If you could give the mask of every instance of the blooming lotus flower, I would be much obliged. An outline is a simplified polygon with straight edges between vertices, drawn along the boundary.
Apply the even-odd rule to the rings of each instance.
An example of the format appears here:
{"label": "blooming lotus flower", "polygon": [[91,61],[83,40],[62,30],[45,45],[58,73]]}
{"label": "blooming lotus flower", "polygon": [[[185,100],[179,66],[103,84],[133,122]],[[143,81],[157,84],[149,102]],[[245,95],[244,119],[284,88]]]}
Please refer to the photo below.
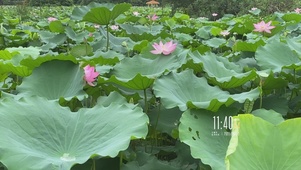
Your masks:
{"label": "blooming lotus flower", "polygon": [[152,21],[154,21],[158,19],[158,17],[155,13],[153,16],[148,15],[148,18]]}
{"label": "blooming lotus flower", "polygon": [[217,13],[212,13],[212,17],[213,15],[214,17],[218,15]]}
{"label": "blooming lotus flower", "polygon": [[94,28],[99,29],[100,27],[100,25],[96,24],[95,23]]}
{"label": "blooming lotus flower", "polygon": [[94,71],[95,69],[95,67],[90,67],[92,66],[88,65],[84,67],[84,74],[85,72],[84,78],[87,83],[91,86],[96,86],[92,83],[96,80],[94,79],[100,74],[96,71]]}
{"label": "blooming lotus flower", "polygon": [[170,54],[176,49],[177,43],[173,43],[172,41],[166,42],[168,43],[163,44],[161,40],[159,43],[160,44],[155,43],[151,46],[153,46],[155,50],[149,51],[154,54],[159,54],[168,55]]}
{"label": "blooming lotus flower", "polygon": [[119,26],[117,25],[113,25],[112,24],[111,29],[115,31],[119,29]]}
{"label": "blooming lotus flower", "polygon": [[230,34],[230,32],[226,30],[221,31],[220,33],[222,36],[226,36]]}
{"label": "blooming lotus flower", "polygon": [[268,23],[266,23],[263,21],[260,22],[256,24],[253,24],[255,28],[254,31],[259,32],[264,32],[271,33],[271,32],[270,30],[276,27],[274,26],[270,26],[271,22],[270,20]]}
{"label": "blooming lotus flower", "polygon": [[139,16],[140,13],[136,11],[134,11],[133,14],[135,16]]}
{"label": "blooming lotus flower", "polygon": [[300,13],[301,11],[301,9],[300,8],[296,8],[294,11],[297,13]]}
{"label": "blooming lotus flower", "polygon": [[259,8],[254,7],[250,9],[253,11],[254,11],[258,9]]}
{"label": "blooming lotus flower", "polygon": [[48,22],[56,21],[57,19],[58,18],[52,17],[48,17]]}

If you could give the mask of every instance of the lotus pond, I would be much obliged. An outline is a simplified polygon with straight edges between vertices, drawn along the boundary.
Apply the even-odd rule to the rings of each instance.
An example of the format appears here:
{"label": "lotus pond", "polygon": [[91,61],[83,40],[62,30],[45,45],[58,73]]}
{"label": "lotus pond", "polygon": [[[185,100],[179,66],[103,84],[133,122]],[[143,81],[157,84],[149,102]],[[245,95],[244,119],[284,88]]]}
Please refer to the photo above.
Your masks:
{"label": "lotus pond", "polygon": [[193,18],[179,12],[170,17],[168,9],[158,8],[133,7],[129,4],[102,4],[92,3],[87,6],[70,8],[64,7],[50,7],[28,11],[28,15],[15,16],[11,7],[1,7],[0,26],[0,169],[17,170],[137,170],[260,170],[301,170],[301,147],[300,143],[301,115],[301,47],[301,15],[297,12],[276,13],[264,17],[260,15],[260,9],[250,9],[250,13],[242,16],[225,15],[219,18]]}

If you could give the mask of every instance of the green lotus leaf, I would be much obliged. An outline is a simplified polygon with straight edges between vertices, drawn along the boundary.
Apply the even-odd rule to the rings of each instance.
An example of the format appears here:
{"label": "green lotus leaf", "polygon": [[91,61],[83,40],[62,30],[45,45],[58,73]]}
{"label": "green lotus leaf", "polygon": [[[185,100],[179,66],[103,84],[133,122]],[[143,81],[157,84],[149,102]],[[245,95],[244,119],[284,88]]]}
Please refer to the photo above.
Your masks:
{"label": "green lotus leaf", "polygon": [[174,53],[169,56],[157,55],[150,55],[154,58],[145,58],[144,54],[138,55],[131,58],[127,58],[123,59],[120,63],[116,64],[112,72],[113,76],[111,76],[108,80],[104,80],[104,82],[110,82],[114,83],[133,89],[138,90],[142,90],[148,88],[153,83],[154,79],[160,76],[165,72],[175,70],[179,68],[186,60],[186,55],[188,51],[184,50],[180,52],[180,51]]}
{"label": "green lotus leaf", "polygon": [[204,26],[202,27],[196,32],[195,33],[197,36],[203,39],[209,39],[210,37],[210,33],[212,26]]}
{"label": "green lotus leaf", "polygon": [[231,116],[237,115],[238,109],[222,107],[218,112],[214,113],[203,109],[195,110],[188,110],[184,112],[180,120],[179,133],[180,140],[190,146],[191,154],[194,158],[199,158],[205,164],[210,165],[212,169],[221,170],[225,170],[225,161],[224,161],[231,136],[230,131],[226,129],[226,126],[231,129]]}
{"label": "green lotus leaf", "polygon": [[71,55],[60,54],[58,55],[47,54],[45,55],[41,55],[37,58],[34,58],[30,56],[27,57],[22,59],[20,62],[21,65],[27,66],[31,70],[41,65],[42,63],[53,60],[69,61],[73,61],[71,62],[75,63],[77,62],[75,57]]}
{"label": "green lotus leaf", "polygon": [[11,53],[15,53],[13,52],[17,53],[16,52],[25,57],[30,56],[33,58],[35,58],[35,59],[39,57],[41,49],[40,49],[36,47],[13,47],[11,48],[7,48],[5,49]]}
{"label": "green lotus leaf", "polygon": [[297,23],[301,21],[301,16],[299,14],[295,13],[285,13],[281,18],[286,22],[295,21]]}
{"label": "green lotus leaf", "polygon": [[277,125],[283,122],[284,120],[284,119],[281,114],[273,110],[259,109],[252,111],[252,113],[253,115],[261,118],[275,125]]}
{"label": "green lotus leaf", "polygon": [[24,77],[29,75],[31,74],[31,70],[27,67],[22,65],[16,65],[10,60],[6,60],[8,61],[0,61],[0,66],[2,74],[3,73],[12,73],[16,75]]}
{"label": "green lotus leaf", "polygon": [[245,169],[252,170],[265,169],[282,170],[287,168],[296,170],[301,168],[300,156],[301,146],[299,145],[301,136],[299,130],[295,130],[301,128],[301,118],[289,119],[277,125],[268,122],[258,117],[256,117],[250,114],[245,114],[234,117],[234,125],[232,131],[232,137],[227,152],[226,160],[227,170],[234,170]]}
{"label": "green lotus leaf", "polygon": [[[130,9],[131,5],[127,3],[121,3],[116,5],[112,8],[108,8],[108,6],[104,6],[104,5],[100,7],[91,8],[89,12],[88,12],[83,16],[83,20],[101,25],[109,25],[111,20],[112,20],[116,19],[119,15],[125,12]],[[113,5],[109,5],[110,7]]]}
{"label": "green lotus leaf", "polygon": [[93,48],[88,44],[80,44],[78,45],[77,45],[73,47],[72,48],[70,52],[73,56],[77,57],[86,56],[93,54]]}
{"label": "green lotus leaf", "polygon": [[272,73],[270,73],[267,78],[263,80],[262,87],[263,90],[270,90],[283,88],[287,86],[288,84],[288,80],[285,79],[281,77],[274,77],[276,76]]}
{"label": "green lotus leaf", "polygon": [[153,89],[156,96],[161,98],[163,105],[167,108],[179,107],[180,110],[184,111],[188,108],[202,108],[213,111],[217,111],[220,106],[224,105],[228,106],[236,101],[240,103],[244,103],[246,99],[252,100],[256,99],[259,95],[259,89],[257,88],[250,91],[237,94],[230,94],[229,92],[221,90],[218,86],[210,86],[207,81],[204,77],[199,78],[194,75],[192,70],[187,70],[179,73],[172,72],[166,76],[156,79]]}
{"label": "green lotus leaf", "polygon": [[236,41],[233,47],[232,46],[233,51],[245,51],[254,52],[256,51],[258,47],[265,45],[265,42],[261,39],[255,42],[250,42],[238,40]]}
{"label": "green lotus leaf", "polygon": [[59,20],[50,22],[49,27],[50,31],[53,32],[60,33],[64,33],[65,29],[65,28],[61,22],[62,21],[57,21]]}
{"label": "green lotus leaf", "polygon": [[258,62],[258,64],[261,68],[262,69],[270,69],[274,72],[279,72],[284,68],[300,69],[301,63],[301,62],[297,54],[289,48],[289,46],[281,42],[273,41],[263,46],[258,48],[255,54],[255,57]]}
{"label": "green lotus leaf", "polygon": [[86,38],[89,33],[87,31],[83,31],[79,33],[77,33],[70,27],[66,27],[65,32],[68,37],[68,38],[73,39],[71,40],[78,42],[76,43],[80,43],[83,42],[85,38]]}
{"label": "green lotus leaf", "polygon": [[203,41],[204,44],[209,46],[210,47],[217,48],[225,44],[226,44],[226,40],[222,38],[218,38],[214,37],[215,38],[212,38],[208,40]]}
{"label": "green lotus leaf", "polygon": [[151,33],[153,35],[159,34],[161,31],[163,27],[164,26],[159,25],[155,25],[150,27],[149,26],[137,25],[124,24],[120,24],[120,27],[126,31],[128,35],[129,34],[136,34]]}
{"label": "green lotus leaf", "polygon": [[92,62],[90,61],[97,63],[101,65],[114,65],[124,58],[125,56],[122,54],[116,52],[112,50],[110,50],[106,52],[100,51],[102,50],[98,50],[96,51],[95,51],[93,56],[89,57],[82,57],[82,59],[87,61]]}
{"label": "green lotus leaf", "polygon": [[[286,116],[288,113],[290,109],[289,110],[289,106],[287,98],[284,97],[278,94],[271,94],[267,96],[264,96],[262,99],[261,109],[262,108],[277,111],[275,112],[280,113],[284,116]],[[257,100],[254,104],[254,109],[259,109],[260,107],[260,101]]]}
{"label": "green lotus leaf", "polygon": [[240,86],[253,79],[258,76],[254,70],[247,72],[243,72],[243,68],[241,68],[237,65],[234,64],[236,63],[231,62],[226,59],[222,57],[220,57],[212,53],[207,53],[204,55],[200,55],[197,51],[191,54],[191,56],[195,62],[201,61],[203,66],[203,69],[207,74],[210,82],[223,88],[232,88]]}
{"label": "green lotus leaf", "polygon": [[296,51],[300,56],[301,54],[301,49],[299,48],[301,44],[300,43],[300,37],[295,37],[293,38],[287,38],[286,40],[287,44],[291,49]]}
{"label": "green lotus leaf", "polygon": [[99,83],[114,83],[130,89],[138,90],[142,90],[146,89],[152,85],[154,81],[154,78],[149,78],[138,73],[138,74],[130,79],[123,79],[121,80],[114,75],[109,78],[110,79],[99,78],[98,84]]}
{"label": "green lotus leaf", "polygon": [[33,95],[37,95],[46,98],[50,100],[57,100],[62,97],[68,99],[70,99],[76,96],[80,99],[84,98],[85,93],[83,90],[84,82],[83,78],[84,74],[82,69],[76,64],[70,61],[53,60],[45,63],[33,70],[32,75],[24,78],[22,83],[17,89],[20,96]]}
{"label": "green lotus leaf", "polygon": [[72,112],[67,108],[63,108],[56,102],[37,97],[27,97],[17,101],[11,98],[7,98],[1,101],[0,108],[0,136],[6,136],[0,139],[0,161],[11,170],[27,169],[36,170],[47,170],[51,169],[56,170],[69,170],[71,166],[78,163],[81,164],[85,162],[91,157],[99,156],[106,157],[104,156],[114,157],[118,155],[119,151],[125,150],[129,144],[131,138],[144,138],[147,133],[147,124],[148,120],[147,116],[143,113],[141,108],[131,109],[124,105],[115,104],[105,107],[101,105],[97,105],[92,108],[81,109],[77,112]]}

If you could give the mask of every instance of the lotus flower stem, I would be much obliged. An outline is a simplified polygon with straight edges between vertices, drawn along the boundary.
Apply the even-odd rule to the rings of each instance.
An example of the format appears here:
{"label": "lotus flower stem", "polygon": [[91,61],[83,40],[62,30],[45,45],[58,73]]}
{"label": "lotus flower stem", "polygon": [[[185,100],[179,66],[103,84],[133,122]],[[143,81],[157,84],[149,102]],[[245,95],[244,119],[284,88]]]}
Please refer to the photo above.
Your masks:
{"label": "lotus flower stem", "polygon": [[110,50],[109,49],[109,25],[105,26],[107,27],[107,38],[106,36],[107,40],[106,51]]}
{"label": "lotus flower stem", "polygon": [[144,110],[147,115],[148,113],[148,102],[147,98],[146,89],[144,89],[144,97],[145,109]]}

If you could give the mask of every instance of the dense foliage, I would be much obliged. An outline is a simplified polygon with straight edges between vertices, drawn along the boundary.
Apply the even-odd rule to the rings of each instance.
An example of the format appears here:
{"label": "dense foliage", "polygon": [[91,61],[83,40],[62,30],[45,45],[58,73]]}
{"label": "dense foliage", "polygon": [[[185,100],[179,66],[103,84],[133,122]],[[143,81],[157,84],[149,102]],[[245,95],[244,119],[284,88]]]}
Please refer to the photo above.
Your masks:
{"label": "dense foliage", "polygon": [[236,16],[230,14],[208,18],[200,17],[194,18],[182,13],[171,14],[170,8],[134,7],[127,3],[105,4],[92,3],[86,6],[71,7],[59,6],[45,6],[40,8],[24,6],[1,6],[0,27],[0,170],[19,170],[70,170],[95,169],[122,170],[188,170],[211,169],[218,170],[265,169],[282,170],[288,167],[292,170],[301,170],[301,147],[300,143],[301,113],[300,93],[301,89],[301,35],[301,8],[290,12],[277,12],[263,17],[260,9],[248,9],[248,14]]}

